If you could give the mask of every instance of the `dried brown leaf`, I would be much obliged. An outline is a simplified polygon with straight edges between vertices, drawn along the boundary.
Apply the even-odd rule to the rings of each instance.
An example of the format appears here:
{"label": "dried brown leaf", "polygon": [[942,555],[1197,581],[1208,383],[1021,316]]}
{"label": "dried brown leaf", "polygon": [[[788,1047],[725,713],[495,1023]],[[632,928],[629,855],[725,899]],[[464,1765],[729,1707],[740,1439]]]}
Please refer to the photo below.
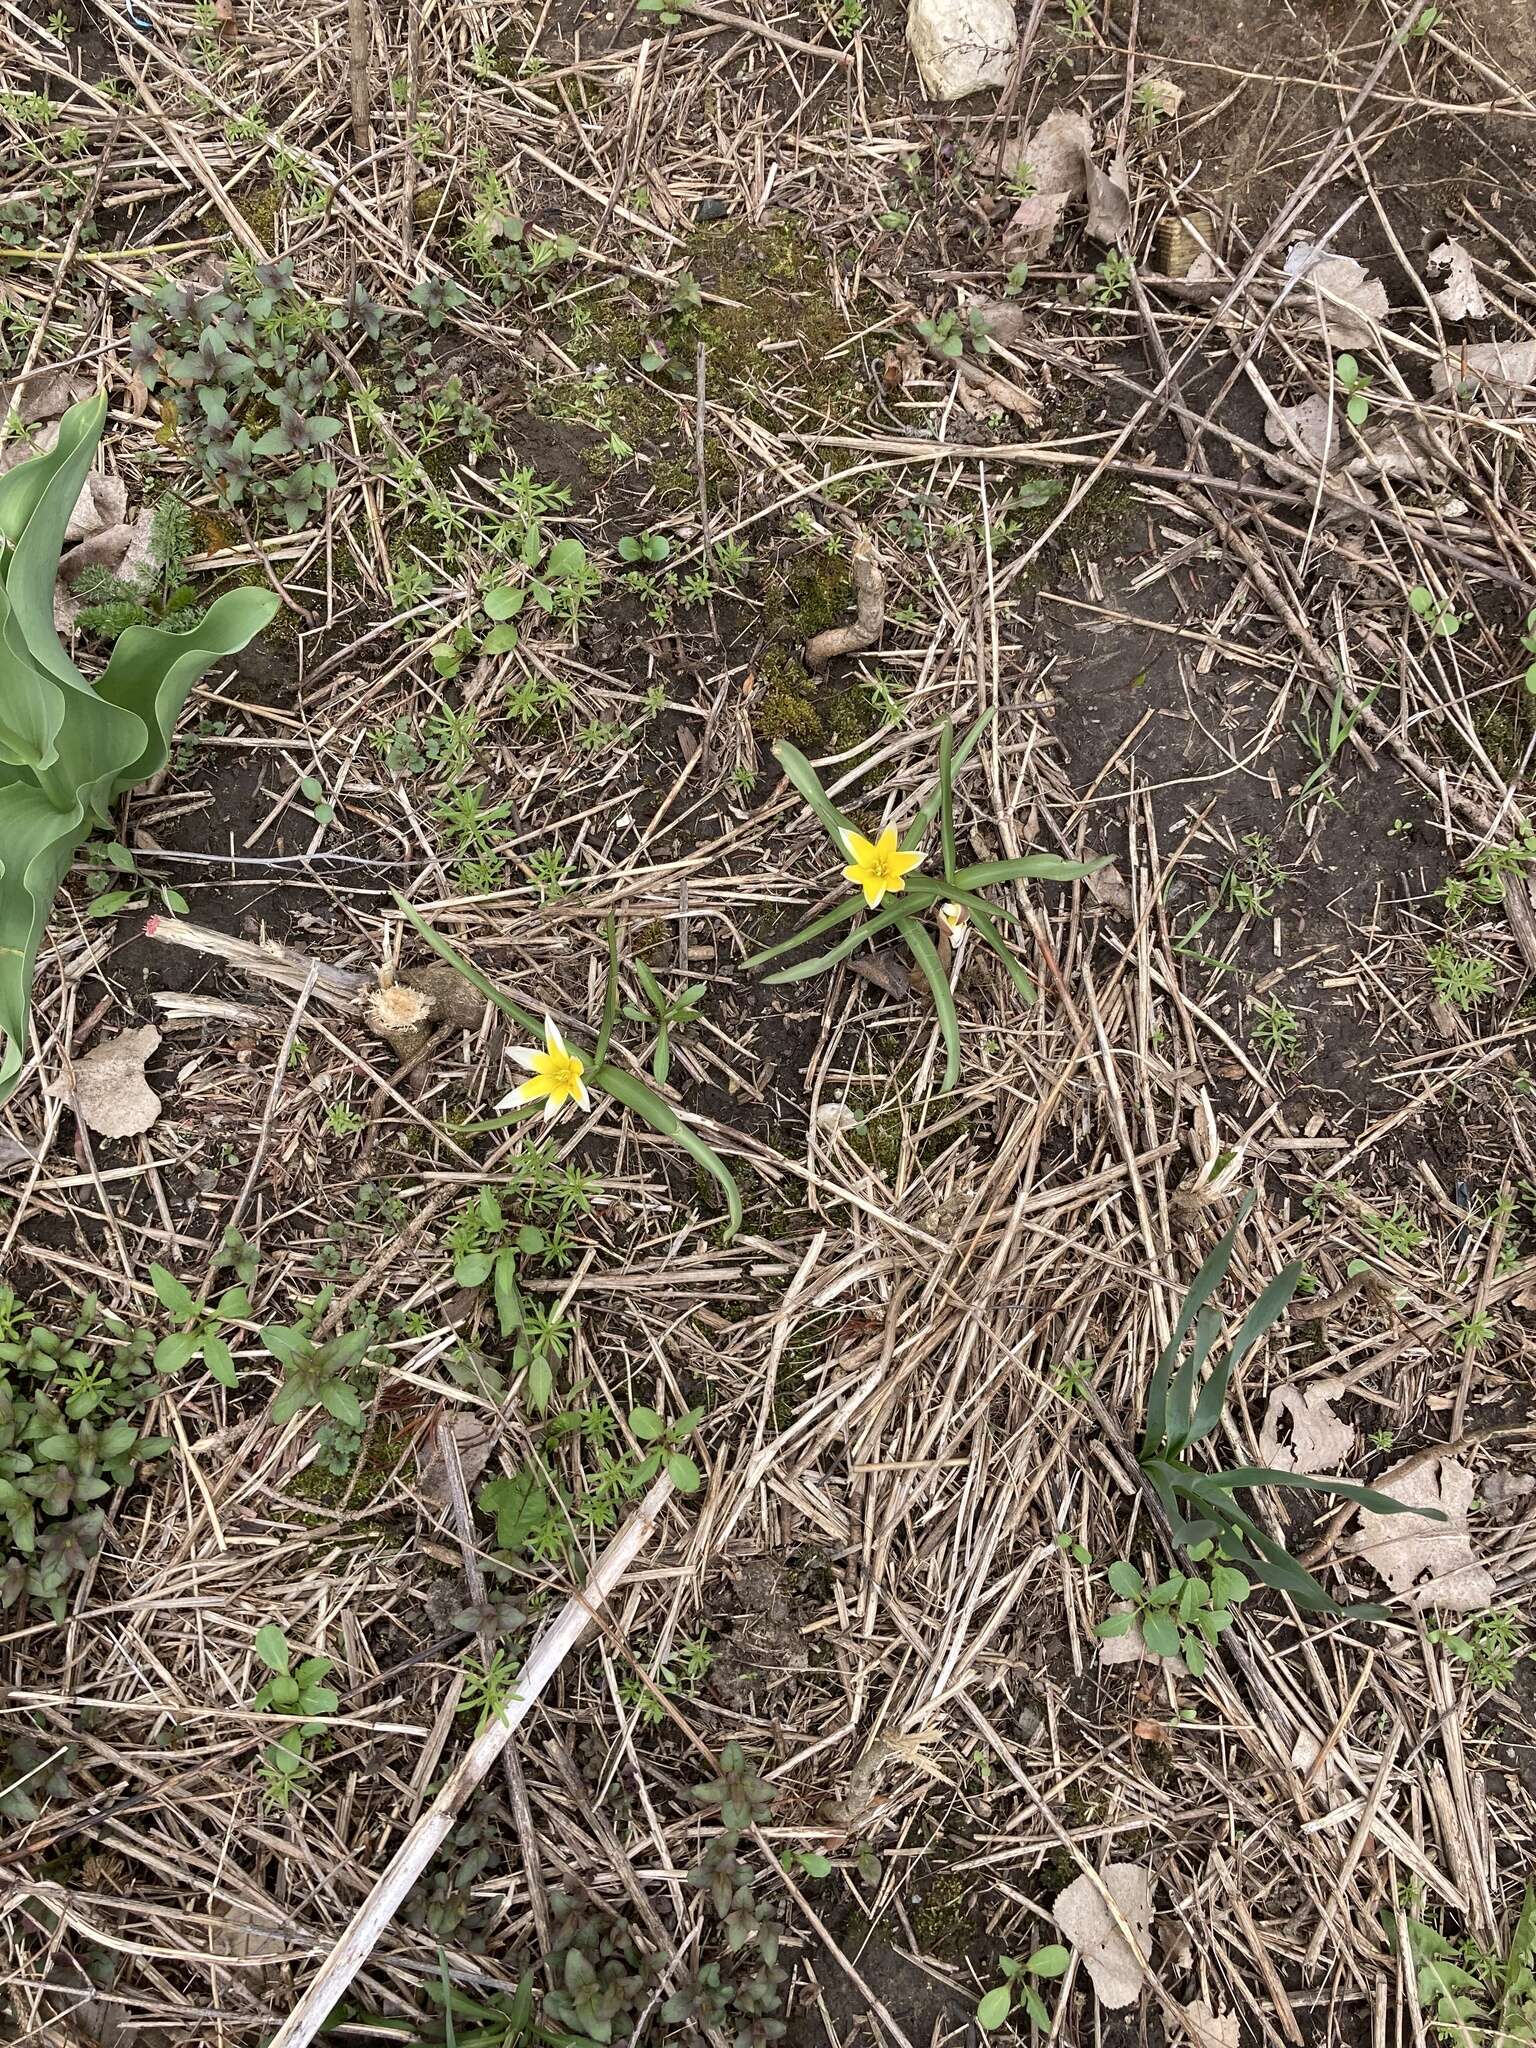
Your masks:
{"label": "dried brown leaf", "polygon": [[1260,1463],[1278,1470],[1317,1474],[1336,1471],[1354,1448],[1354,1427],[1337,1415],[1330,1402],[1346,1389],[1344,1380],[1326,1377],[1303,1387],[1292,1385],[1277,1389],[1271,1397],[1259,1432]]}
{"label": "dried brown leaf", "polygon": [[1328,254],[1310,243],[1298,242],[1289,250],[1284,265],[1287,274],[1305,280],[1292,291],[1290,302],[1308,313],[1312,327],[1326,336],[1333,349],[1368,348],[1376,338],[1377,323],[1386,318],[1389,306],[1385,285],[1353,258]]}
{"label": "dried brown leaf", "polygon": [[1205,2000],[1193,2000],[1184,2009],[1184,2019],[1191,2048],[1239,2048],[1240,2025],[1237,2013],[1217,2014]]}
{"label": "dried brown leaf", "polygon": [[1130,1947],[1110,1911],[1102,1892],[1108,1891],[1144,1958],[1149,1954],[1153,1923],[1152,1882],[1148,1872],[1132,1863],[1108,1863],[1098,1873],[1103,1886],[1084,1872],[1057,1897],[1052,1910],[1057,1926],[1079,1952],[1101,2006],[1117,2008],[1132,2004],[1140,1994],[1145,1974],[1143,1964]]}
{"label": "dried brown leaf", "polygon": [[1456,321],[1487,318],[1488,309],[1470,253],[1460,241],[1450,237],[1429,253],[1428,264],[1432,270],[1443,270],[1446,274],[1445,284],[1432,295],[1435,308],[1442,320]]}
{"label": "dried brown leaf", "polygon": [[162,1109],[161,1099],[148,1084],[144,1070],[147,1061],[161,1043],[161,1034],[154,1025],[147,1025],[102,1042],[74,1066],[73,1088],[58,1082],[50,1092],[69,1101],[82,1121],[95,1134],[111,1138],[131,1137],[147,1130],[157,1121]]}
{"label": "dried brown leaf", "polygon": [[1448,1518],[1442,1523],[1417,1514],[1381,1515],[1361,1508],[1358,1529],[1340,1545],[1341,1552],[1367,1560],[1390,1589],[1419,1611],[1477,1612],[1492,1604],[1497,1590],[1492,1576],[1473,1551],[1468,1517],[1475,1490],[1473,1474],[1455,1458],[1442,1457],[1397,1467],[1376,1483],[1377,1490],[1409,1506],[1440,1508]]}

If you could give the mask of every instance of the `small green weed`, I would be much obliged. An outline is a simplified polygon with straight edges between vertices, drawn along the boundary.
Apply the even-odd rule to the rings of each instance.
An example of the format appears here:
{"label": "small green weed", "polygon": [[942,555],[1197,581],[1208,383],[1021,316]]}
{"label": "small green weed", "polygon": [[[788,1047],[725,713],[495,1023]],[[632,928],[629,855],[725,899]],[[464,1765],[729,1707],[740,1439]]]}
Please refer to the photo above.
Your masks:
{"label": "small green weed", "polygon": [[1046,1981],[1064,1976],[1071,1962],[1071,1951],[1060,1944],[1047,1944],[1025,1958],[1000,1957],[997,1965],[1003,1981],[984,1994],[976,2008],[976,2025],[990,2033],[1022,2013],[1032,2028],[1044,2033],[1050,2031],[1051,2017],[1032,1980]]}
{"label": "small green weed", "polygon": [[1467,1619],[1458,1629],[1431,1628],[1428,1638],[1464,1663],[1473,1684],[1482,1689],[1506,1689],[1511,1682],[1516,1664],[1529,1653],[1525,1627],[1514,1607],[1496,1608]]}
{"label": "small green weed", "polygon": [[[1470,1937],[1454,1940],[1417,1915],[1425,1909],[1417,1897],[1410,1898],[1402,1920],[1417,1999],[1439,2041],[1452,2048],[1529,2048],[1536,2040],[1536,1888],[1527,1885],[1518,1919],[1503,1953],[1487,1950]],[[1381,1907],[1380,1918],[1395,1955],[1400,1952],[1399,1920],[1389,1905]]]}
{"label": "small green weed", "polygon": [[1439,637],[1452,637],[1459,631],[1462,619],[1452,608],[1449,599],[1437,597],[1427,586],[1420,584],[1412,587],[1407,595],[1410,609],[1432,635]]}
{"label": "small green weed", "polygon": [[1433,990],[1438,998],[1463,1012],[1469,1011],[1493,992],[1497,982],[1497,969],[1492,961],[1482,956],[1470,954],[1451,941],[1440,941],[1426,949]]}
{"label": "small green weed", "polygon": [[304,1316],[291,1325],[266,1324],[260,1332],[263,1345],[282,1367],[282,1383],[272,1405],[271,1420],[280,1425],[306,1409],[318,1408],[350,1430],[361,1431],[365,1413],[352,1381],[367,1357],[373,1338],[368,1327],[355,1327],[320,1341],[311,1334],[329,1308],[333,1290],[323,1288]]}
{"label": "small green weed", "polygon": [[625,1002],[621,1013],[630,1021],[651,1026],[657,1034],[651,1061],[653,1075],[658,1084],[665,1084],[671,1071],[671,1033],[696,1021],[706,990],[704,982],[691,984],[676,995],[669,996],[646,964],[637,959],[632,966],[645,999],[645,1007]]}
{"label": "small green weed", "polygon": [[[1231,1610],[1249,1597],[1252,1585],[1244,1572],[1216,1557],[1209,1564],[1209,1577],[1175,1571],[1159,1583],[1149,1585],[1136,1565],[1121,1559],[1109,1565],[1108,1580],[1112,1591],[1129,1606],[1126,1611],[1110,1614],[1096,1625],[1096,1636],[1106,1639],[1125,1635],[1136,1621],[1148,1650],[1158,1656],[1181,1656],[1193,1677],[1204,1675],[1209,1650],[1235,1618]],[[1211,1557],[1213,1545],[1207,1540],[1188,1545],[1187,1555],[1198,1564]]]}

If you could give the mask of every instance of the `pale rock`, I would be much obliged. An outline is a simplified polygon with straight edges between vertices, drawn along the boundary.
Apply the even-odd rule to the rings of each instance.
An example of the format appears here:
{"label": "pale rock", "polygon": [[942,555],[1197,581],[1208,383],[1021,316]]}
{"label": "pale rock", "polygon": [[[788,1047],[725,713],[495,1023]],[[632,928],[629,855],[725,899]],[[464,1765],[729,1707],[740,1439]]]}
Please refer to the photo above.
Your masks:
{"label": "pale rock", "polygon": [[910,0],[907,21],[907,35],[926,95],[933,100],[947,103],[989,88],[1006,86],[1018,41],[1018,27],[1011,0]]}

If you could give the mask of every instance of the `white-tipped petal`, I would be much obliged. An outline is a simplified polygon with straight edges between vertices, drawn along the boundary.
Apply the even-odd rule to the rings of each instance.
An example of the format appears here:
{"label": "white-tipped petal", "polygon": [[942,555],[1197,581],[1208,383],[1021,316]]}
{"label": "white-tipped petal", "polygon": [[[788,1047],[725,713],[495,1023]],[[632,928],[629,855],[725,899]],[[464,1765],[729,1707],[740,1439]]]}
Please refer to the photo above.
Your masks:
{"label": "white-tipped petal", "polygon": [[548,1052],[565,1053],[565,1047],[559,1029],[550,1016],[546,1014],[544,1021],[546,1048]]}
{"label": "white-tipped petal", "polygon": [[579,1078],[575,1085],[574,1097],[583,1113],[589,1112],[591,1108],[591,1101],[585,1082]]}
{"label": "white-tipped petal", "polygon": [[537,1071],[536,1064],[544,1055],[543,1050],[539,1048],[518,1046],[511,1049],[510,1056],[515,1063],[526,1070],[532,1072]]}
{"label": "white-tipped petal", "polygon": [[543,1115],[546,1123],[552,1121],[559,1112],[560,1104],[553,1093],[545,1096],[545,1103]]}
{"label": "white-tipped petal", "polygon": [[517,1104],[523,1105],[539,1099],[542,1091],[535,1077],[520,1084],[513,1092],[509,1100]]}

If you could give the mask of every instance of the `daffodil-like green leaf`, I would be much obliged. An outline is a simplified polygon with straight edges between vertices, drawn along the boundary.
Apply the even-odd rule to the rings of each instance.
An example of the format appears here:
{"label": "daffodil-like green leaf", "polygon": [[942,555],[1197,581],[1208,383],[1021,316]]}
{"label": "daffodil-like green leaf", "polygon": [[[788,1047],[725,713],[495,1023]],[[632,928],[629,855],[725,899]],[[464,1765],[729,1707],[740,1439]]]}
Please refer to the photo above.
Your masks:
{"label": "daffodil-like green leaf", "polygon": [[133,626],[119,636],[104,674],[92,685],[76,668],[53,628],[53,593],[65,530],[91,464],[106,416],[105,395],[72,406],[61,421],[55,447],[0,477],[0,1027],[6,1043],[0,1066],[0,1102],[13,1089],[25,1055],[34,969],[50,909],[76,849],[97,827],[107,824],[116,798],[164,767],[174,726],[190,688],[214,661],[240,650],[270,620],[280,600],[271,592],[242,588],[217,599],[194,631],[178,634]]}

